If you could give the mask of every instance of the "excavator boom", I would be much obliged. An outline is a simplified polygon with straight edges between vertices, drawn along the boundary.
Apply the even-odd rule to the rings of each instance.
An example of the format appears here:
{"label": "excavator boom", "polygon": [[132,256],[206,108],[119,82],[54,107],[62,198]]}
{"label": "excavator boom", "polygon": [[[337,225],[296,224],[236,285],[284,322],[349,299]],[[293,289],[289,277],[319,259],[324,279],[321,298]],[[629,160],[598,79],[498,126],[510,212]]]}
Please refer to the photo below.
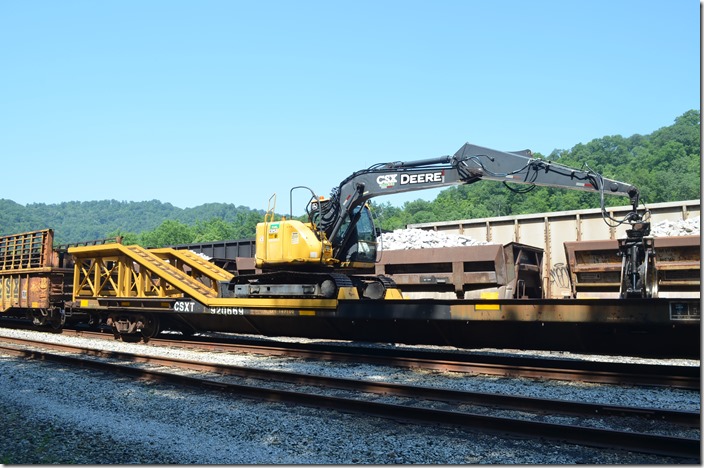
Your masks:
{"label": "excavator boom", "polygon": [[482,180],[516,183],[613,194],[629,197],[635,212],[639,201],[639,190],[632,185],[606,178],[590,170],[579,170],[538,158],[534,158],[529,150],[505,152],[465,143],[454,155],[408,162],[393,162],[377,164],[367,169],[356,172],[346,179],[335,189],[318,223],[318,228],[326,232],[328,239],[335,238],[348,217],[352,216],[355,209],[373,197],[461,184],[470,184]]}

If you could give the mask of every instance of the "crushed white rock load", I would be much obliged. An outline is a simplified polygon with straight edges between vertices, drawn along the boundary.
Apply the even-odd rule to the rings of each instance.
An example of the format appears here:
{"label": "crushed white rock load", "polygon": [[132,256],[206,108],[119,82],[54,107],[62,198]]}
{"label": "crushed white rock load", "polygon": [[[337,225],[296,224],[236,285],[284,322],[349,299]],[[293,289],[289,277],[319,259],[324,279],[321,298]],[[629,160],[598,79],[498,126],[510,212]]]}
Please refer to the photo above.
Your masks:
{"label": "crushed white rock load", "polygon": [[677,236],[700,235],[700,215],[686,220],[679,220],[673,221],[669,220],[665,220],[651,225],[651,235],[655,237]]}
{"label": "crushed white rock load", "polygon": [[[404,250],[482,245],[491,244],[488,242],[477,240],[469,236],[458,234],[452,234],[429,230],[413,228],[409,229],[398,229],[381,235],[377,240],[382,250]],[[677,236],[700,235],[700,217],[696,216],[685,220],[665,220],[651,224],[651,235],[655,237]]]}
{"label": "crushed white rock load", "polygon": [[382,250],[405,250],[431,248],[454,247],[481,245],[486,245],[491,243],[477,240],[469,236],[457,234],[449,234],[435,231],[419,229],[398,229],[388,233],[383,233],[377,240]]}

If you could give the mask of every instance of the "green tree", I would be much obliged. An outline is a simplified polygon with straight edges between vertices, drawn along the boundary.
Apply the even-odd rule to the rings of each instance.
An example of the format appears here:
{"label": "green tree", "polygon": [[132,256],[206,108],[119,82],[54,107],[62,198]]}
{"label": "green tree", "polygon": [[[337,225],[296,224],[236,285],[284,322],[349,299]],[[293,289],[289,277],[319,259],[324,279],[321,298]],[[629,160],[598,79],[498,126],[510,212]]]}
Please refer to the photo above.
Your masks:
{"label": "green tree", "polygon": [[199,243],[223,240],[236,239],[236,226],[232,223],[227,223],[223,220],[219,218],[213,218],[208,221],[198,221],[192,230],[193,238],[189,243]]}
{"label": "green tree", "polygon": [[178,221],[170,220],[166,220],[158,227],[154,231],[146,232],[141,235],[141,246],[150,248],[192,243],[194,238],[193,228]]}

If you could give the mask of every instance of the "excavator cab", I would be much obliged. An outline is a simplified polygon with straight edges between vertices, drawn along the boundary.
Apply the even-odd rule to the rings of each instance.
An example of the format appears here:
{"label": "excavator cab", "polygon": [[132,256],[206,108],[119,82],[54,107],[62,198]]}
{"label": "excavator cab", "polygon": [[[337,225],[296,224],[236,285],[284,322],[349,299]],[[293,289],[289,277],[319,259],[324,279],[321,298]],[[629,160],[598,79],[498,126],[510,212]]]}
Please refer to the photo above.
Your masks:
{"label": "excavator cab", "polygon": [[[351,215],[347,215],[340,229],[333,240],[332,245],[340,246],[333,255],[343,263],[349,262],[351,267],[357,267],[368,268],[373,266],[377,258],[377,239],[378,231],[374,223],[369,205],[365,204],[353,209]],[[352,222],[353,218],[357,218],[357,223]]]}
{"label": "excavator cab", "polygon": [[[375,225],[369,205],[364,203],[343,214],[343,220],[339,229],[330,240],[333,247],[333,256],[343,268],[373,268],[377,258],[377,238],[380,232]],[[332,200],[320,197],[312,200],[306,210],[312,226],[319,226],[327,213],[335,213],[336,217],[340,211],[331,205]],[[318,236],[323,237],[322,231]]]}

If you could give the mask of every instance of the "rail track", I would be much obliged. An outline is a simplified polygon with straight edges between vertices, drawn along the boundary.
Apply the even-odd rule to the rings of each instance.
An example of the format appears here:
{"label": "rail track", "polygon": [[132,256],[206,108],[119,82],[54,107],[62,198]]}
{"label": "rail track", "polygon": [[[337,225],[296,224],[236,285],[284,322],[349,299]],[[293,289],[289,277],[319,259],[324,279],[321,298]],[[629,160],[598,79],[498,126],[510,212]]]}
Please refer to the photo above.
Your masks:
{"label": "rail track", "polygon": [[[699,459],[700,438],[678,437],[619,429],[605,429],[589,423],[590,418],[617,420],[622,417],[654,420],[687,427],[700,427],[700,413],[632,407],[613,406],[450,390],[319,376],[232,366],[138,354],[102,351],[75,345],[59,344],[33,340],[3,338],[2,353],[84,367],[182,386],[195,387],[269,401],[278,401],[377,416],[410,422],[457,426],[467,429],[525,438],[541,438],[577,444],[691,459]],[[581,422],[558,424],[541,420],[541,415],[568,415]],[[508,411],[532,412],[539,416],[530,419],[496,415]],[[252,380],[285,384],[282,389],[270,384],[251,384]],[[208,374],[183,376],[183,369]],[[238,377],[238,382],[229,381],[222,376]],[[485,411],[476,411],[481,406]]]}
{"label": "rail track", "polygon": [[[500,376],[587,382],[604,384],[654,386],[698,390],[701,386],[701,371],[699,366],[584,360],[496,354],[426,350],[418,348],[401,348],[367,347],[355,344],[285,342],[226,335],[197,336],[187,337],[175,334],[149,339],[149,345],[195,349],[201,350],[294,357],[298,358],[372,364],[401,367]],[[113,340],[113,334],[90,330],[65,328],[61,331],[51,330],[46,332],[80,337]],[[0,323],[5,328],[34,329],[22,321],[13,321],[4,319]]]}
{"label": "rail track", "polygon": [[[169,338],[154,338],[149,341],[150,346],[173,346],[185,348],[303,358],[310,359],[375,364],[381,365],[502,376],[589,382],[606,384],[659,386],[671,388],[700,389],[700,367],[656,364],[601,362],[580,360],[469,353],[459,353],[402,348],[391,349],[316,343],[280,342],[273,343],[262,340],[244,340],[236,338],[198,337],[182,339],[177,334]],[[64,334],[103,339],[112,339],[112,335],[98,332],[71,330],[64,330]]]}

